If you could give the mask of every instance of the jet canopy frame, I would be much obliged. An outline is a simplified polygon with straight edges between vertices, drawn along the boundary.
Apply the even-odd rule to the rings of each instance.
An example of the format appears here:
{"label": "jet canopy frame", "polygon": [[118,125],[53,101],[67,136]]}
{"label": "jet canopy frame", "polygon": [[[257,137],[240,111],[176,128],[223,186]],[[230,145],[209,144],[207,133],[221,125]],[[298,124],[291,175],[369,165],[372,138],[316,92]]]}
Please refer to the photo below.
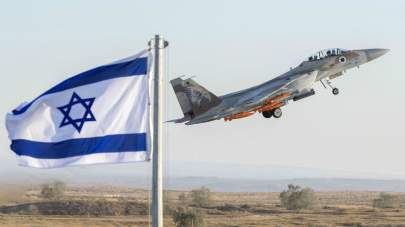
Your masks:
{"label": "jet canopy frame", "polygon": [[331,56],[339,56],[346,52],[347,52],[347,50],[339,48],[328,48],[330,49],[326,49],[319,51],[316,53],[307,58],[307,60],[311,62],[311,61],[315,61]]}

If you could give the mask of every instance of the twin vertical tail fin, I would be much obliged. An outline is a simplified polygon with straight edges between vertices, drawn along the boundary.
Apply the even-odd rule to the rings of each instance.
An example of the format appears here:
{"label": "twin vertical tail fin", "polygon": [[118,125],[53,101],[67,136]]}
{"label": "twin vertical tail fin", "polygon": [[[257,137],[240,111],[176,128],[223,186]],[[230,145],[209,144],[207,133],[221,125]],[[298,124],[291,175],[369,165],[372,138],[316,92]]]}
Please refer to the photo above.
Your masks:
{"label": "twin vertical tail fin", "polygon": [[174,120],[174,122],[178,123],[187,121],[193,119],[193,118],[206,112],[213,107],[214,107],[221,103],[221,99],[191,79],[185,79],[177,78],[170,81],[182,110],[185,118]]}

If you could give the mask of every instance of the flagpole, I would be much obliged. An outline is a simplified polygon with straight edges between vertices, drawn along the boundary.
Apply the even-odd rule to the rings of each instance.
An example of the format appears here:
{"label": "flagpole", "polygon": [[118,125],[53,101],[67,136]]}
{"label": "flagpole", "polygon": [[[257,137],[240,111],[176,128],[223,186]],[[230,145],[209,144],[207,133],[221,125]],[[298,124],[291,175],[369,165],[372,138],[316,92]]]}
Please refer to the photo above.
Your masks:
{"label": "flagpole", "polygon": [[163,227],[163,198],[162,163],[162,147],[163,143],[162,128],[162,118],[164,98],[162,92],[162,82],[164,74],[164,64],[163,59],[164,49],[168,46],[168,42],[163,39],[160,35],[156,35],[153,41],[149,43],[150,48],[154,48],[154,75],[153,79],[154,83],[153,90],[153,118],[152,157],[152,227]]}

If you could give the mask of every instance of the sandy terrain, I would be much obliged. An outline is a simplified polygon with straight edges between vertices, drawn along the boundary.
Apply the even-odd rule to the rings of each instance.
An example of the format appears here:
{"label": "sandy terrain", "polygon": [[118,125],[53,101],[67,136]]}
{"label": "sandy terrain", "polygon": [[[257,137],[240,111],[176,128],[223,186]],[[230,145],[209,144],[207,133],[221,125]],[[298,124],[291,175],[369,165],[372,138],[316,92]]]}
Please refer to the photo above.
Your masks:
{"label": "sandy terrain", "polygon": [[[317,227],[322,226],[405,226],[405,193],[401,195],[402,208],[393,209],[376,209],[371,206],[372,200],[378,196],[379,192],[317,192],[319,203],[314,210],[303,210],[299,212],[289,211],[279,206],[278,193],[213,193],[213,201],[211,205],[200,210],[204,213],[206,226],[232,227],[243,226],[309,226]],[[0,226],[126,226],[150,226],[149,197],[148,191],[128,188],[96,187],[81,188],[83,187],[68,188],[62,204],[69,204],[66,212],[87,212],[92,209],[90,213],[74,215],[43,215],[44,209],[49,209],[50,204],[60,204],[61,202],[51,203],[40,198],[38,187],[26,188],[21,187],[13,193],[12,187],[3,187],[0,196],[0,209],[14,207],[12,212],[6,212],[0,213]],[[168,191],[165,200],[168,205],[165,220],[166,226],[174,226],[170,213],[179,206],[178,195],[182,192],[174,191]],[[91,204],[83,209],[83,204]],[[20,205],[16,209],[14,205]],[[109,215],[103,215],[106,211]]]}

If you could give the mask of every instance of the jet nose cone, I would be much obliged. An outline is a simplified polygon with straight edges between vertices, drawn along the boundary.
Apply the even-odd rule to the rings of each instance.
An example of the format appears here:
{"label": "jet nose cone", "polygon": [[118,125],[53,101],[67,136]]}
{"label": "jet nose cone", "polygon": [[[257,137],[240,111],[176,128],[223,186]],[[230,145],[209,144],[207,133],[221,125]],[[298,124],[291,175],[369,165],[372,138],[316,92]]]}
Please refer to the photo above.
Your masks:
{"label": "jet nose cone", "polygon": [[390,50],[388,49],[366,49],[365,51],[367,58],[368,62],[369,61],[373,60],[385,54]]}

